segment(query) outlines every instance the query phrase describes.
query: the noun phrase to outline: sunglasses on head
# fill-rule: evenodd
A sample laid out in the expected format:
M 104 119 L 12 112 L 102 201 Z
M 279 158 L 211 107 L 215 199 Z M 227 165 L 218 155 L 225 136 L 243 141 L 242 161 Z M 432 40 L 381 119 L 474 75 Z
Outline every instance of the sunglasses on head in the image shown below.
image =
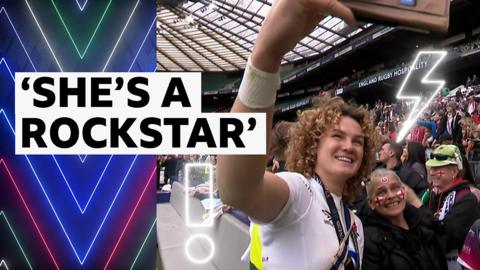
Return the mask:
M 455 157 L 447 155 L 441 154 L 433 154 L 432 152 L 431 159 L 439 160 L 441 161 L 451 159 L 455 159 Z

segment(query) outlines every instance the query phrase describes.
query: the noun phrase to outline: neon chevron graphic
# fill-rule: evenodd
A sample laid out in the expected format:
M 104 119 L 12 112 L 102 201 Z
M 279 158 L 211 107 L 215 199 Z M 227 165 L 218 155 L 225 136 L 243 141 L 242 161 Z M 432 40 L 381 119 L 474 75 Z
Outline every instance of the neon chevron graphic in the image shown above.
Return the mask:
M 80 206 L 80 204 L 67 179 L 66 178 L 64 173 L 55 156 L 53 154 L 52 157 L 65 182 L 81 213 L 84 214 L 97 188 L 102 179 L 104 174 L 108 167 L 113 156 L 111 155 L 108 160 L 93 190 L 87 202 L 86 202 L 84 206 Z M 4 63 L 10 75 L 12 80 L 14 80 L 14 77 L 12 72 L 4 58 L 0 58 L 0 66 L 3 62 Z M 88 156 L 84 154 L 83 161 L 81 156 L 79 154 L 79 158 L 83 164 L 86 158 Z
M 109 207 L 107 212 L 104 217 L 88 249 L 81 259 L 76 249 L 69 236 L 52 203 L 51 200 L 45 190 L 45 189 L 37 175 L 35 171 L 35 174 L 37 181 L 40 185 L 44 194 L 46 197 L 55 215 L 63 230 L 65 235 L 77 258 L 82 266 L 86 259 L 89 254 L 91 249 L 97 238 L 114 204 L 125 182 L 128 177 L 131 170 L 138 156 L 135 157 L 128 170 L 128 171 L 123 179 L 121 184 L 112 202 Z M 32 165 L 29 159 L 27 158 L 29 164 L 32 170 L 34 170 Z
M 148 180 L 145 185 L 143 190 L 140 196 L 137 201 L 135 206 L 131 213 L 125 226 L 112 251 L 104 267 L 104 270 L 108 268 L 110 262 L 118 246 L 121 241 L 126 230 L 130 222 L 140 203 L 140 202 L 144 195 L 146 190 L 147 190 L 149 184 L 154 178 L 155 173 L 157 168 L 153 168 L 153 169 Z
M 67 179 L 64 173 L 55 156 L 53 154 L 52 157 L 65 182 L 81 213 L 84 214 L 97 189 L 98 186 L 103 178 L 104 175 L 114 155 L 110 155 L 110 156 L 94 188 L 88 200 L 85 204 L 84 206 L 80 206 L 80 204 Z
M 0 58 L 0 65 L 3 64 L 6 66 L 8 72 L 12 79 L 13 80 L 14 80 L 14 76 L 8 64 L 5 59 L 6 58 L 1 57 L 3 58 Z
M 8 270 L 9 270 L 8 266 L 5 261 L 5 260 L 2 259 L 0 262 L 0 269 L 3 265 L 5 269 Z
M 141 0 L 137 0 L 137 1 L 123 29 L 117 41 L 114 46 L 114 47 L 105 64 L 102 70 L 102 72 L 105 72 L 114 53 L 119 43 L 122 38 L 125 31 L 128 26 L 129 23 L 140 1 Z
M 10 230 L 10 232 L 13 236 L 24 257 L 26 261 L 30 268 L 30 269 L 34 270 L 33 269 L 30 262 L 23 249 L 12 227 L 10 223 L 7 218 L 6 213 L 5 215 L 4 211 L 0 211 L 0 219 L 3 215 L 3 218 L 7 225 Z M 4 260 L 2 260 L 7 268 L 8 269 Z
M 82 213 L 84 213 L 91 199 L 92 198 L 97 186 L 101 179 L 100 178 L 95 187 L 95 188 L 87 203 L 84 207 L 81 207 L 78 202 L 78 201 L 66 179 L 65 177 L 64 179 L 68 186 L 70 191 L 76 202 L 79 209 Z M 62 223 L 61 225 L 63 230 L 67 237 L 71 246 L 72 246 L 77 257 L 81 263 L 85 260 L 86 256 L 83 260 L 80 260 L 80 259 L 77 252 L 76 252 L 74 247 L 67 234 L 63 225 Z M 39 181 L 38 175 L 37 174 L 33 168 L 33 167 L 29 158 L 27 157 L 26 157 L 31 168 L 37 178 L 37 181 Z M 12 79 L 14 78 L 10 68 L 9 68 L 7 63 L 4 58 L 3 61 L 7 67 L 8 70 Z M 135 61 L 137 56 L 143 45 L 146 39 L 144 39 L 136 54 L 136 56 L 134 60 Z M 62 176 L 64 177 L 63 171 L 56 160 L 54 156 L 52 156 L 55 160 L 55 162 L 57 165 L 60 171 L 62 171 Z M 5 113 L 4 114 L 6 119 L 12 131 L 13 132 L 14 132 L 13 128 Z M 83 157 L 79 155 L 79 157 L 83 164 L 87 156 L 88 155 L 84 155 Z M 52 204 L 50 200 L 48 198 L 50 206 L 54 209 L 53 204 Z M 122 31 L 122 35 L 125 30 L 128 23 L 127 24 Z M 55 209 L 54 211 L 56 216 L 58 220 L 59 219 L 58 214 L 57 216 Z M 45 190 L 41 184 L 40 184 L 45 195 Z M 95 236 L 94 241 L 98 235 L 98 230 Z M 30 60 L 30 57 L 26 51 L 25 49 L 25 51 L 29 58 Z M 139 2 L 140 1 L 137 1 L 135 9 Z M 133 13 L 133 10 L 130 16 L 129 21 Z M 47 41 L 47 45 L 49 45 L 48 40 L 45 41 Z M 52 54 L 54 54 L 53 50 L 51 50 Z M 92 244 L 90 247 L 88 252 L 93 244 L 92 240 Z M 151 31 L 151 27 L 150 26 L 149 32 Z M 120 39 L 117 41 L 117 45 Z M 59 64 L 59 68 L 61 69 L 61 67 Z M 108 165 L 108 163 L 105 168 L 105 170 Z M 102 225 L 105 220 L 105 218 L 102 223 Z M 32 66 L 34 66 L 33 63 L 32 61 Z M 125 182 L 122 182 L 122 186 L 123 184 Z M 36 20 L 35 16 L 34 19 Z M 46 39 L 45 35 L 44 38 Z M 50 45 L 49 48 L 51 49 Z M 111 159 L 110 157 L 109 162 Z M 109 211 L 111 208 L 110 206 Z M 61 223 L 60 220 L 58 221 Z M 88 254 L 89 253 L 85 254 L 88 255 Z
M 39 30 L 55 60 L 60 71 L 64 72 L 63 68 L 58 59 L 43 30 L 43 29 L 37 19 L 34 12 L 30 5 L 28 0 L 24 0 Z M 128 25 L 132 16 L 140 1 L 141 0 L 137 0 L 136 4 L 131 12 L 127 21 L 109 56 L 106 62 L 102 71 L 103 72 L 105 71 L 116 49 L 122 37 L 124 32 Z
M 151 226 L 149 231 L 145 237 L 145 238 L 131 266 L 130 269 L 131 270 L 133 269 L 139 256 L 143 250 L 144 246 L 152 231 L 156 224 L 156 219 L 155 219 Z
M 87 155 L 77 155 L 82 164 L 85 164 L 86 173 L 90 172 L 90 165 L 97 164 L 94 168 L 96 171 L 89 175 L 96 177 L 86 186 L 77 181 L 74 181 L 74 175 L 72 173 L 76 173 L 79 163 L 74 161 L 69 157 L 65 159 L 58 156 L 52 156 L 52 160 L 47 157 L 44 160 L 40 157 L 25 156 L 25 160 L 28 165 L 23 162 L 22 157 L 18 156 L 22 166 L 17 168 L 28 171 L 29 178 L 25 180 L 31 181 L 28 190 L 24 179 L 12 178 L 11 183 L 13 183 L 28 212 L 32 209 L 33 212 L 29 213 L 30 217 L 35 224 L 36 230 L 40 233 L 39 227 L 36 225 L 35 220 L 33 219 L 32 213 L 35 214 L 37 209 L 34 207 L 38 205 L 34 203 L 40 203 L 43 207 L 42 214 L 46 216 L 38 216 L 38 226 L 49 225 L 49 230 L 55 228 L 53 235 L 44 235 L 54 242 L 49 244 L 55 244 L 52 247 L 55 250 L 58 247 L 65 247 L 66 242 L 61 232 L 62 230 L 69 242 L 69 244 L 76 253 L 76 257 L 78 261 L 80 256 L 86 262 L 83 264 L 81 263 L 74 267 L 77 264 L 73 256 L 66 253 L 70 253 L 70 248 L 63 248 L 64 250 L 54 255 L 68 255 L 66 259 L 62 256 L 62 262 L 69 263 L 63 266 L 71 265 L 73 268 L 79 269 L 82 268 L 80 265 L 83 265 L 83 268 L 93 268 L 89 266 L 92 263 L 95 265 L 99 258 L 98 263 L 102 263 L 102 256 L 98 257 L 99 248 L 108 249 L 103 252 L 110 252 L 113 247 L 114 241 L 110 231 L 107 237 L 107 231 L 114 229 L 116 239 L 119 236 L 118 233 L 124 231 L 125 238 L 117 247 L 120 250 L 127 251 L 128 257 L 118 256 L 112 259 L 111 264 L 121 261 L 125 268 L 132 264 L 132 267 L 142 268 L 141 266 L 149 262 L 141 259 L 148 256 L 149 260 L 152 254 L 149 252 L 147 256 L 146 248 L 151 244 L 152 237 L 148 237 L 148 233 L 145 239 L 144 236 L 132 234 L 135 232 L 131 229 L 127 232 L 124 227 L 113 226 L 113 220 L 118 220 L 122 222 L 118 225 L 128 226 L 125 223 L 124 217 L 128 217 L 142 190 L 145 181 L 145 172 L 141 172 L 144 175 L 139 183 L 133 182 L 138 179 L 133 179 L 141 169 L 146 168 L 142 165 L 144 160 L 142 157 L 135 161 L 125 160 L 122 157 L 117 160 L 113 158 L 106 169 L 102 166 L 110 160 L 108 156 L 103 159 L 101 163 L 95 162 L 96 157 L 92 157 L 87 160 Z M 6 20 L 3 22 L 1 15 L 3 11 L 0 9 L 0 22 L 6 26 L 4 29 L 10 32 L 8 25 L 11 25 L 18 39 L 23 35 L 24 40 L 20 41 L 21 44 L 16 44 L 14 36 L 9 34 L 9 40 L 14 41 L 13 51 L 6 46 L 8 55 L 0 55 L 0 57 L 6 57 L 4 59 L 0 58 L 0 66 L 3 63 L 7 69 L 1 71 L 5 79 L 6 77 L 12 77 L 14 73 L 12 71 L 23 71 L 27 62 L 32 64 L 33 70 L 37 71 L 37 67 L 33 63 L 34 60 L 39 69 L 43 69 L 41 66 L 54 71 L 58 69 L 60 71 L 67 70 L 75 71 L 81 64 L 82 67 L 100 65 L 100 68 L 94 68 L 99 70 L 103 67 L 106 69 L 117 69 L 121 67 L 126 70 L 129 67 L 129 71 L 137 69 L 144 70 L 146 66 L 148 70 L 155 65 L 151 65 L 149 60 L 139 51 L 143 49 L 146 52 L 147 47 L 150 49 L 150 43 L 154 43 L 146 40 L 145 37 L 142 41 L 141 37 L 149 25 L 147 36 L 152 33 L 151 16 L 139 16 L 144 14 L 150 14 L 140 7 L 147 6 L 153 1 L 130 0 L 122 12 L 117 15 L 112 13 L 113 10 L 119 10 L 112 3 L 108 12 L 99 26 L 94 40 L 92 41 L 89 48 L 85 52 L 85 61 L 81 61 L 76 56 L 72 57 L 64 54 L 68 51 L 76 50 L 68 44 L 72 41 L 66 35 L 53 36 L 48 28 L 41 29 L 46 26 L 42 24 L 58 21 L 56 13 L 48 1 L 45 7 L 36 6 L 38 3 L 24 0 L 30 13 L 25 14 L 17 18 L 17 13 L 11 11 L 11 6 L 4 7 L 9 14 L 5 14 Z M 0 121 L 7 120 L 7 125 L 1 127 L 7 132 L 2 134 L 10 141 L 9 133 L 15 134 L 12 124 L 14 124 L 11 100 L 5 99 L 6 102 L 0 104 Z M 76 42 L 80 36 L 77 37 L 72 30 L 81 30 L 72 28 L 77 27 L 71 23 L 67 15 L 67 10 L 64 10 L 64 1 L 67 2 L 72 0 L 50 0 L 55 2 L 66 24 L 70 27 L 70 31 Z M 78 15 L 77 5 L 81 12 L 92 7 L 92 3 L 88 3 L 88 0 L 75 0 L 76 4 L 72 3 L 68 7 L 73 8 Z M 9 154 L 0 161 L 0 168 L 6 182 L 9 175 L 4 173 L 2 165 L 14 165 L 9 163 L 9 159 L 13 153 L 8 146 L 4 144 L 4 148 Z M 48 257 L 40 260 L 44 260 L 50 264 L 50 269 L 60 269 L 52 255 L 42 234 L 41 238 L 50 254 L 42 257 Z M 111 29 L 107 29 L 109 33 L 103 34 L 107 24 L 111 22 L 110 16 L 113 15 L 121 18 L 121 22 Z M 86 229 L 78 229 L 75 227 L 75 219 L 82 220 L 82 209 L 85 212 L 85 224 L 91 224 L 95 226 L 84 226 Z M 21 62 L 15 62 L 12 69 L 7 67 L 7 62 L 12 65 L 12 60 L 16 60 L 16 57 L 10 59 L 10 55 L 23 54 L 21 51 L 25 51 L 27 57 L 21 56 Z M 135 250 L 126 249 L 125 240 L 128 238 L 137 239 L 135 243 L 139 243 Z M 143 197 L 135 213 L 136 216 L 144 216 L 144 203 L 149 195 Z M 100 49 L 103 51 L 103 57 L 93 59 L 92 56 L 97 53 L 98 42 L 107 45 Z M 0 91 L 5 91 L 12 97 L 13 91 L 10 91 L 12 88 L 8 80 L 4 82 L 6 88 L 1 87 Z M 133 187 L 135 191 L 134 198 L 131 197 L 125 201 L 126 189 Z M 141 230 L 145 232 L 150 229 L 152 219 L 148 218 L 146 223 L 142 223 Z M 77 46 L 81 53 L 87 44 L 88 39 L 77 41 Z M 114 179 L 110 177 L 115 176 L 119 181 L 116 181 L 115 187 L 103 188 L 107 186 L 107 182 Z M 117 168 L 116 165 L 119 162 L 124 164 L 122 172 L 113 173 L 112 168 Z M 12 263 L 6 260 L 4 268 L 2 268 L 3 264 L 0 264 L 0 270 L 9 267 L 12 268 Z M 131 40 L 132 30 L 141 36 Z M 22 6 L 24 4 L 21 2 L 17 4 L 17 1 L 11 2 L 12 6 Z M 132 219 L 129 229 L 136 225 L 136 219 Z M 49 190 L 52 183 L 56 184 L 59 188 Z M 51 175 L 55 177 L 55 182 L 47 182 Z M 31 208 L 29 210 L 22 196 L 30 203 Z M 32 228 L 28 221 L 23 225 L 24 228 Z M 124 57 L 124 49 L 130 56 L 128 59 L 121 58 Z M 35 178 L 40 185 L 35 184 L 32 187 L 31 182 Z M 64 26 L 59 25 L 55 28 L 63 32 Z M 38 35 L 26 35 L 27 32 L 38 32 Z M 53 213 L 60 226 L 57 225 L 50 213 Z M 133 54 L 135 46 L 141 45 L 135 54 Z M 26 19 L 27 25 L 19 21 L 20 18 Z M 131 44 L 126 47 L 122 44 L 128 40 Z M 77 212 L 73 204 L 76 204 L 81 213 Z M 45 17 L 43 11 L 47 11 L 50 17 Z M 103 10 L 97 10 L 96 13 L 102 15 Z M 90 24 L 90 30 L 93 31 L 95 25 Z M 22 237 L 19 227 L 14 227 Z M 54 194 L 59 191 L 62 193 L 60 197 Z M 64 204 L 59 197 L 70 203 Z M 53 267 L 50 261 L 50 256 L 55 264 Z M 60 37 L 63 44 L 57 45 Z M 31 259 L 34 265 L 38 258 Z M 74 219 L 67 216 L 71 214 L 75 215 Z M 84 237 L 85 240 L 78 240 L 78 237 Z M 67 48 L 63 49 L 59 46 L 66 45 Z M 45 40 L 45 45 L 41 43 L 42 38 Z M 94 60 L 92 63 L 87 63 L 87 56 L 89 61 Z M 28 17 L 32 17 L 33 25 Z M 108 0 L 103 2 L 106 7 Z M 35 195 L 30 200 L 29 195 Z M 127 168 L 129 175 L 124 178 L 124 175 L 127 175 Z M 11 171 L 15 177 L 15 170 Z M 14 193 L 12 199 L 15 199 L 16 195 Z M 102 211 L 99 211 L 97 207 L 101 207 Z M 90 218 L 96 216 L 95 221 Z M 43 55 L 40 58 L 38 54 L 41 53 Z M 55 63 L 53 68 L 50 63 Z M 63 186 L 63 180 L 67 185 Z M 30 194 L 34 190 L 38 192 Z M 106 236 L 109 241 L 103 239 Z M 35 235 L 37 241 L 40 239 Z M 75 61 L 73 64 L 70 58 Z M 41 165 L 48 164 L 48 167 Z M 124 213 L 119 215 L 121 210 Z M 128 207 L 125 202 L 129 202 Z M 52 208 L 52 212 L 47 208 Z M 128 262 L 123 262 L 127 258 Z M 50 207 L 45 204 L 48 202 Z M 51 52 L 45 52 L 45 49 Z M 25 32 L 26 26 L 28 30 Z M 32 70 L 28 66 L 27 69 Z M 100 163 L 102 167 L 98 167 Z M 98 178 L 99 182 L 95 182 Z M 135 258 L 133 264 L 132 259 Z M 44 200 L 43 195 L 47 200 Z M 95 242 L 98 237 L 98 242 Z M 143 3 L 148 2 L 146 5 Z M 45 254 L 43 249 L 42 253 Z M 133 58 L 133 64 L 131 62 Z
M 52 5 L 53 4 L 54 8 L 62 23 L 70 39 L 80 58 L 83 59 L 95 36 L 106 14 L 109 9 L 112 0 L 109 0 L 109 1 L 99 21 L 96 26 L 94 31 L 91 35 L 87 44 L 83 50 L 82 53 L 78 47 L 78 46 L 67 25 L 56 4 L 55 5 L 55 0 L 51 0 Z
M 20 37 L 5 8 L 6 7 L 1 7 L 0 10 L 0 14 L 4 13 L 9 23 L 18 39 L 30 63 L 35 71 L 36 73 L 37 71 L 37 70 L 26 49 Z M 7 65 L 8 70 L 9 69 L 11 77 L 14 78 L 14 77 Z M 5 61 L 3 57 L 0 61 L 1 64 L 1 60 Z
M 60 225 L 63 231 L 66 236 L 68 241 L 81 265 L 84 263 L 103 225 L 107 218 L 109 213 L 119 194 L 138 156 L 135 156 L 116 194 L 96 233 L 90 245 L 82 259 L 80 257 L 68 234 L 55 209 L 43 185 L 40 180 L 40 178 L 34 168 L 29 157 L 26 154 L 25 157 L 40 186 Z M 65 177 L 64 179 L 74 198 L 77 203 L 77 205 L 82 213 L 83 214 L 91 199 L 101 179 L 99 179 L 96 185 L 94 190 L 90 196 L 90 198 L 82 210 L 74 194 Z M 14 129 L 5 111 L 0 107 L 0 114 L 4 113 L 3 114 L 13 134 L 15 135 Z M 3 60 L 9 71 L 12 80 L 14 79 L 11 70 L 8 66 L 7 62 Z M 62 174 L 64 176 L 63 172 L 57 162 L 56 163 Z M 102 173 L 102 176 L 108 166 L 108 163 Z M 52 155 L 52 156 L 56 162 L 56 158 Z M 109 163 L 112 157 L 110 156 Z
M 88 1 L 89 0 L 85 0 L 83 4 L 83 5 L 78 2 L 80 1 L 76 0 L 75 0 L 80 10 L 83 11 Z
M 91 249 L 95 242 L 115 202 L 125 182 L 128 177 L 130 172 L 134 165 L 137 158 L 136 155 L 130 166 L 119 188 L 102 221 L 85 254 L 81 257 L 78 253 L 66 230 L 55 209 L 51 200 L 45 190 L 45 189 L 37 175 L 35 171 L 35 174 L 37 181 L 40 185 L 44 194 L 46 197 L 57 219 L 60 224 L 65 235 L 77 258 L 81 265 L 84 263 L 91 250 Z M 32 165 L 29 159 L 27 159 L 32 170 L 34 170 Z
M 445 51 L 420 51 L 416 56 L 414 61 L 397 94 L 397 99 L 415 100 L 415 103 L 407 119 L 404 123 L 397 137 L 397 142 L 402 141 L 418 118 L 421 114 L 429 105 L 445 84 L 445 80 L 435 80 L 429 79 L 432 73 L 448 53 Z M 414 68 L 422 55 L 438 55 L 439 57 L 434 64 L 428 71 L 426 75 L 421 79 L 421 83 L 425 85 L 421 92 L 414 95 L 405 94 L 405 86 L 414 70 Z M 429 86 L 430 83 L 433 86 Z
M 27 51 L 24 45 L 22 40 L 19 35 L 14 25 L 11 20 L 11 19 L 6 10 L 5 7 L 1 7 L 0 10 L 0 14 L 4 13 L 8 21 L 19 41 L 27 57 L 35 72 L 38 72 L 36 67 L 31 59 L 30 55 Z M 14 80 L 14 76 L 12 72 L 4 58 L 2 57 L 0 60 L 0 66 L 3 62 L 5 64 L 9 72 L 12 79 L 13 80 Z M 78 155 L 81 162 L 84 163 L 87 157 L 87 155 Z M 63 70 L 60 68 L 59 66 L 60 70 Z M 85 3 L 89 1 L 87 0 L 87 1 Z
M 141 44 L 128 70 L 128 72 L 130 72 L 140 52 L 143 47 L 144 44 L 147 39 L 149 34 L 151 31 L 151 30 L 155 24 L 157 17 L 155 17 L 152 22 Z
M 6 163 L 3 159 L 0 159 L 0 165 L 3 165 L 7 173 L 17 192 L 35 227 L 42 240 L 42 241 L 46 248 L 57 270 L 59 270 L 60 269 L 48 245 L 45 240 L 43 233 L 41 232 L 35 219 L 32 214 L 30 209 L 27 204 L 11 172 Z M 3 110 L 4 109 L 0 109 L 0 115 L 3 114 L 8 123 L 8 120 Z M 10 124 L 10 127 L 13 131 L 13 128 Z
M 44 187 L 41 180 L 33 166 L 29 157 L 26 154 L 25 157 L 28 163 L 48 202 L 66 237 L 78 260 L 81 265 L 83 265 L 91 250 L 103 226 L 122 188 L 132 169 L 138 156 L 136 155 L 131 163 L 125 176 L 123 179 L 121 184 L 115 195 L 113 200 L 108 209 L 107 212 L 103 218 L 101 223 L 93 238 L 93 239 L 86 252 L 82 257 L 79 255 L 65 227 L 58 214 L 56 209 L 53 204 Z M 4 113 L 3 114 L 14 136 L 15 134 L 14 129 L 4 110 L 0 108 L 0 113 Z

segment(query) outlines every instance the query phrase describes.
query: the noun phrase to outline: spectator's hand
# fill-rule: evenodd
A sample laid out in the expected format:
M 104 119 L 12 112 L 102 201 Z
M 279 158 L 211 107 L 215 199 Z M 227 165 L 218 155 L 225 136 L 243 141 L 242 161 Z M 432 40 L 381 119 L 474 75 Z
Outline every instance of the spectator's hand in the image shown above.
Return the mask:
M 277 0 L 272 7 L 265 19 L 256 41 L 252 54 L 252 61 L 254 66 L 262 70 L 270 72 L 276 72 L 280 65 L 283 56 L 289 51 L 293 49 L 298 42 L 311 32 L 320 21 L 328 14 L 344 19 L 349 25 L 355 25 L 356 22 L 352 12 L 349 8 L 336 0 Z

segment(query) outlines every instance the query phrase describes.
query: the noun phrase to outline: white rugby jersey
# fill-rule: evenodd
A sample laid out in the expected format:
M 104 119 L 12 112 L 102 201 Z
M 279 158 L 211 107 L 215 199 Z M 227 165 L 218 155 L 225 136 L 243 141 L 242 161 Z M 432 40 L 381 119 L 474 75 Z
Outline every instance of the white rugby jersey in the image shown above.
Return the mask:
M 289 185 L 289 197 L 288 201 L 277 217 L 271 222 L 267 224 L 261 224 L 262 258 L 264 269 L 286 270 L 297 269 L 314 270 L 327 269 L 338 249 L 339 243 L 331 218 L 329 209 L 321 185 L 313 179 L 307 179 L 301 174 L 290 172 L 282 172 L 277 174 Z M 358 234 L 357 242 L 360 254 L 360 264 L 363 256 L 364 240 L 363 229 L 360 219 L 354 215 L 356 229 L 352 229 L 351 235 Z M 340 215 L 344 231 L 347 232 L 344 216 L 343 203 L 340 197 L 332 194 L 337 210 Z M 349 242 L 349 251 L 355 251 L 351 236 Z M 241 259 L 249 261 L 249 248 Z M 344 269 L 343 264 L 339 270 Z

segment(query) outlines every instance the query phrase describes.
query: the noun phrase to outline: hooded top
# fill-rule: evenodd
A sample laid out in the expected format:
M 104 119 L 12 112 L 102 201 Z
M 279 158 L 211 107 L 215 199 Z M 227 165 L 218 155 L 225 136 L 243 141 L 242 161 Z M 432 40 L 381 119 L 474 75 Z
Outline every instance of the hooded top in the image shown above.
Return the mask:
M 461 250 L 466 236 L 470 227 L 480 216 L 480 209 L 475 195 L 470 192 L 467 181 L 457 178 L 452 183 L 448 189 L 441 193 L 436 194 L 431 192 L 430 198 L 427 204 L 431 211 L 440 222 L 440 226 L 442 226 L 444 233 L 441 237 L 447 252 L 453 250 Z
M 363 269 L 374 270 L 378 269 L 399 270 L 409 269 L 414 270 L 447 269 L 446 259 L 442 260 L 441 258 L 445 258 L 445 253 L 436 232 L 438 228 L 434 219 L 429 210 L 424 207 L 418 209 L 408 204 L 407 203 L 404 213 L 404 217 L 409 227 L 409 231 L 392 224 L 386 219 L 375 212 L 370 210 L 368 214 L 363 221 L 365 234 L 365 243 L 363 264 Z

